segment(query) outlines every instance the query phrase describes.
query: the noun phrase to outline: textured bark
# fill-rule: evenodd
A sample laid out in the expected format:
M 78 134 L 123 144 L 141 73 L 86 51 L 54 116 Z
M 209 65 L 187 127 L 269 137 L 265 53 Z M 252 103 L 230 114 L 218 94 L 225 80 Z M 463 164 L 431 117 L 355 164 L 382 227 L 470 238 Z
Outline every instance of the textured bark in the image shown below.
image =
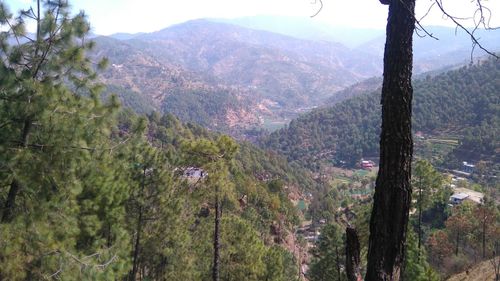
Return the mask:
M 380 140 L 380 165 L 376 183 L 373 206 L 370 223 L 370 231 L 367 272 L 365 280 L 371 281 L 378 280 L 400 280 L 402 266 L 404 262 L 405 243 L 411 197 L 411 188 L 410 184 L 413 147 L 411 131 L 411 110 L 413 89 L 411 84 L 412 72 L 412 37 L 415 25 L 414 16 L 415 0 L 390 0 L 384 59 L 384 77 L 381 102 L 382 106 L 382 126 Z
M 213 281 L 219 281 L 219 274 L 220 252 L 220 213 L 219 194 L 219 190 L 218 186 L 216 186 L 215 197 L 215 219 L 214 240 L 213 244 L 214 250 L 212 276 Z
M 358 281 L 362 280 L 360 269 L 360 246 L 359 239 L 357 233 L 355 229 L 351 227 L 347 227 L 346 230 L 346 271 L 347 277 L 349 281 Z

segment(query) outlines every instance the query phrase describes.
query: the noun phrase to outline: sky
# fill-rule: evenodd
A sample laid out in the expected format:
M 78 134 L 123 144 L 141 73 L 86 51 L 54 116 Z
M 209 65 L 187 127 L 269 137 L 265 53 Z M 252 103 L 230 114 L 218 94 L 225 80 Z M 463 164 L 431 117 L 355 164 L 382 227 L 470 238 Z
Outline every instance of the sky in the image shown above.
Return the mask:
M 93 33 L 105 35 L 121 32 L 131 33 L 156 31 L 175 24 L 198 18 L 232 18 L 261 15 L 270 15 L 300 17 L 338 27 L 346 27 L 384 29 L 387 18 L 387 6 L 381 5 L 378 0 L 322 0 L 323 8 L 319 14 L 313 18 L 310 17 L 317 12 L 320 7 L 320 0 L 74 0 L 69 1 L 74 11 L 84 10 L 88 16 L 91 23 Z M 444 6 L 451 14 L 461 17 L 471 17 L 476 9 L 472 0 L 442 0 Z M 435 5 L 431 12 L 422 22 L 425 25 L 435 25 L 454 26 L 451 21 L 443 16 Z M 500 26 L 500 0 L 481 0 L 492 11 L 491 26 Z M 23 8 L 27 8 L 35 3 L 33 0 L 0 0 L 8 5 L 13 12 Z M 417 0 L 417 19 L 425 14 L 434 0 Z M 471 26 L 473 22 L 468 20 L 465 25 Z

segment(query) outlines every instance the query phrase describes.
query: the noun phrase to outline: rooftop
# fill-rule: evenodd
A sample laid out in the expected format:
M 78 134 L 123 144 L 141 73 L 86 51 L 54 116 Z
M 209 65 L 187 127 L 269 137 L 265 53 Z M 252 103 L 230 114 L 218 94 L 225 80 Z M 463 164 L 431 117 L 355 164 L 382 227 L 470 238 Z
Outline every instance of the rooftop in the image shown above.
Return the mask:
M 455 193 L 464 194 L 468 195 L 467 199 L 479 204 L 482 203 L 483 197 L 484 199 L 484 194 L 480 192 L 465 188 L 454 188 L 454 191 Z
M 455 193 L 457 194 L 453 194 L 451 197 L 451 198 L 460 200 L 467 199 L 465 198 L 469 197 L 469 195 L 465 193 Z

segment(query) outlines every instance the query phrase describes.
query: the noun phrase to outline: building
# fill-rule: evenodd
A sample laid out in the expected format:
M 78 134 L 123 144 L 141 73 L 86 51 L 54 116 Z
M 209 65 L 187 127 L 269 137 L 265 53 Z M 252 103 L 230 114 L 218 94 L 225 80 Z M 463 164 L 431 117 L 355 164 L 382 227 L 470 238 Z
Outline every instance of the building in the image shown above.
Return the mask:
M 476 204 L 481 204 L 483 203 L 484 195 L 483 193 L 469 189 L 465 188 L 454 188 L 454 193 L 450 198 L 450 203 L 455 204 L 459 204 L 466 200 L 472 202 Z
M 203 169 L 199 168 L 191 167 L 189 167 L 184 170 L 183 176 L 187 178 L 192 178 L 197 179 L 204 178 L 208 175 L 207 174 Z
M 464 160 L 462 168 L 464 172 L 469 173 L 473 173 L 475 168 L 475 165 L 469 163 L 465 161 Z
M 456 193 L 451 196 L 450 197 L 450 203 L 454 204 L 458 204 L 462 203 L 465 199 L 469 197 L 469 195 L 464 193 Z
M 361 168 L 370 170 L 371 169 L 374 167 L 374 163 L 372 161 L 366 160 L 362 160 L 361 163 Z

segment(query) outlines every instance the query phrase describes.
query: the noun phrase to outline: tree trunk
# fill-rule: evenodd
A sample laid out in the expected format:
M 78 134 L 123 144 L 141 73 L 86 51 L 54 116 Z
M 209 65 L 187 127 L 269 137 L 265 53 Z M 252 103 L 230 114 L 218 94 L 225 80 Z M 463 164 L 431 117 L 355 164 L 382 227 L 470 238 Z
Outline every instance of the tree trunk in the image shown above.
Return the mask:
M 215 219 L 214 240 L 213 244 L 214 250 L 212 276 L 213 281 L 219 281 L 219 274 L 220 252 L 219 254 L 220 246 L 220 216 L 219 193 L 219 188 L 217 184 L 216 186 L 215 197 Z
M 136 238 L 134 243 L 133 262 L 133 266 L 132 271 L 130 275 L 130 279 L 131 281 L 135 280 L 138 271 L 140 248 L 140 242 L 143 223 L 143 212 L 144 212 L 142 203 L 143 205 L 142 199 L 139 203 L 138 210 L 139 213 L 136 228 Z M 145 183 L 146 179 L 146 172 L 147 168 L 145 166 L 143 169 L 142 181 L 141 184 L 141 188 L 139 196 L 144 196 Z
M 411 188 L 410 184 L 413 147 L 411 131 L 411 111 L 413 90 L 411 85 L 412 71 L 412 37 L 415 25 L 414 14 L 415 0 L 392 0 L 380 2 L 389 2 L 389 11 L 384 58 L 384 77 L 381 102 L 382 106 L 382 124 L 380 140 L 380 162 L 375 191 L 374 200 L 370 223 L 370 232 L 366 280 L 399 280 L 404 259 L 406 234 L 411 200 Z
M 0 222 L 7 222 L 11 221 L 14 215 L 14 209 L 16 204 L 16 200 L 17 196 L 21 189 L 20 184 L 16 178 L 14 178 L 11 183 L 5 204 Z M 18 147 L 21 148 L 26 148 L 28 144 L 29 136 L 31 129 L 32 125 L 32 121 L 31 117 L 26 117 L 23 123 L 23 127 L 21 135 L 19 140 Z
M 418 261 L 420 261 L 421 248 L 422 232 L 422 226 L 421 228 L 422 220 L 422 184 L 420 179 L 419 196 L 419 203 L 418 223 L 418 251 L 417 255 L 418 257 Z
M 18 193 L 20 189 L 20 185 L 16 179 L 15 179 L 13 180 L 12 180 L 5 204 L 1 220 L 2 223 L 8 222 L 12 219 L 15 206 L 15 200 Z
M 360 245 L 357 233 L 355 229 L 351 227 L 347 227 L 346 230 L 346 271 L 347 277 L 349 281 L 358 281 L 362 280 L 360 269 Z
M 336 264 L 338 277 L 338 281 L 341 281 L 341 277 L 340 264 L 339 254 L 338 250 L 338 246 L 336 244 L 335 246 L 336 260 Z
M 138 265 L 139 261 L 138 261 L 140 250 L 140 241 L 142 229 L 143 213 L 142 206 L 140 206 L 139 209 L 139 215 L 136 228 L 136 239 L 134 243 L 133 264 L 130 281 L 131 279 L 131 281 L 135 280 L 138 270 Z
M 486 258 L 486 247 L 485 243 L 486 233 L 486 216 L 484 213 L 483 217 L 482 228 L 482 255 L 483 259 Z M 485 210 L 482 211 L 485 212 Z

